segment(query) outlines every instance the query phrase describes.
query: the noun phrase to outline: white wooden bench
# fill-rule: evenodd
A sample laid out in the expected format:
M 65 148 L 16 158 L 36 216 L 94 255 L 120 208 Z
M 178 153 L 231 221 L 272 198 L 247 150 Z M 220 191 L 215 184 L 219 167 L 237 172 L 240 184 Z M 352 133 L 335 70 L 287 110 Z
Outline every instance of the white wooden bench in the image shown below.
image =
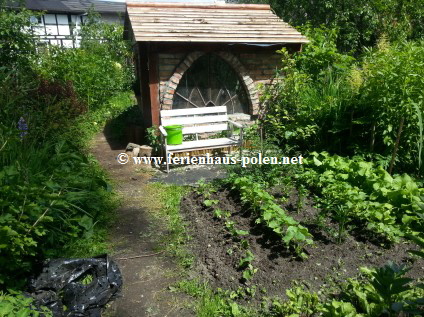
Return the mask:
M 163 144 L 167 171 L 169 174 L 169 168 L 168 155 L 173 153 L 220 148 L 237 146 L 241 148 L 243 140 L 243 125 L 229 120 L 226 106 L 218 106 L 216 107 L 205 107 L 169 110 L 164 110 L 160 111 L 161 121 L 161 125 L 159 129 L 163 137 Z M 179 145 L 168 145 L 166 141 L 167 132 L 164 127 L 171 125 L 183 125 L 182 131 L 183 135 L 195 135 L 196 140 L 190 141 L 184 141 Z M 221 131 L 227 131 L 227 137 L 204 139 L 199 139 L 199 134 L 215 132 Z M 234 127 L 240 128 L 240 132 L 238 136 L 234 135 Z

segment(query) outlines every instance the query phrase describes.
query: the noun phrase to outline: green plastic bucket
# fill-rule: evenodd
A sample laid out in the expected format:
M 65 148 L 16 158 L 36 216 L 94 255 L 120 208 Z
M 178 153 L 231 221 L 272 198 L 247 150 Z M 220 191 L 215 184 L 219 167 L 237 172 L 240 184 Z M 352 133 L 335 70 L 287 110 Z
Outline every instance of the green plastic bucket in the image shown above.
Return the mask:
M 177 145 L 182 144 L 183 137 L 182 130 L 182 125 L 169 125 L 171 126 L 166 126 L 164 127 L 167 133 L 167 144 L 170 145 Z

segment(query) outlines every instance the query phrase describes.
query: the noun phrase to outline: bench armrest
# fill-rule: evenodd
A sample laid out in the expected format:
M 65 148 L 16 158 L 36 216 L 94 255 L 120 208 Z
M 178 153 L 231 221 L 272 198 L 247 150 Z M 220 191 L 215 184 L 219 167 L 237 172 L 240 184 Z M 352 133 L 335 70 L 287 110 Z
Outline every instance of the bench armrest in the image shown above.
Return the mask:
M 167 135 L 167 133 L 163 126 L 159 126 L 159 130 L 162 134 L 162 135 L 166 137 Z
M 237 127 L 242 129 L 244 127 L 242 125 L 238 123 L 231 120 L 228 120 L 228 123 L 233 125 Z

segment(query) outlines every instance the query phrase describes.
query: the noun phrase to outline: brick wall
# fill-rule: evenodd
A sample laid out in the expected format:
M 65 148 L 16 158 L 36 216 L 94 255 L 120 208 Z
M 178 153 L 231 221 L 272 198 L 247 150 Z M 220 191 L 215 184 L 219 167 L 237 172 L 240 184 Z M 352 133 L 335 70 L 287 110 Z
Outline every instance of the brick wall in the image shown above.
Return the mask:
M 281 67 L 281 55 L 274 53 L 241 53 L 236 55 L 245 67 L 247 71 L 256 85 L 260 83 L 269 84 L 273 77 L 275 76 L 277 67 Z
M 216 52 L 216 54 L 232 66 L 234 70 L 238 73 L 245 87 L 250 100 L 249 111 L 251 115 L 257 115 L 260 107 L 259 98 L 260 92 L 257 85 L 264 84 L 269 84 L 274 76 L 276 69 L 280 64 L 281 57 L 275 53 L 242 53 Z M 196 59 L 205 54 L 205 53 L 198 51 L 186 54 L 182 53 L 174 54 L 159 54 L 160 99 L 161 109 L 171 109 L 175 90 L 184 73 Z
M 159 54 L 159 71 L 160 89 L 159 96 L 161 104 L 161 108 L 164 109 L 169 106 L 167 104 L 164 108 L 163 103 L 165 95 L 167 99 L 172 99 L 172 95 L 175 91 L 176 85 L 172 85 L 169 87 L 170 83 L 169 81 L 171 77 L 174 73 L 177 67 L 182 61 L 186 54 L 182 53 L 174 54 L 167 54 L 161 53 L 163 54 Z M 170 105 L 172 106 L 172 102 Z

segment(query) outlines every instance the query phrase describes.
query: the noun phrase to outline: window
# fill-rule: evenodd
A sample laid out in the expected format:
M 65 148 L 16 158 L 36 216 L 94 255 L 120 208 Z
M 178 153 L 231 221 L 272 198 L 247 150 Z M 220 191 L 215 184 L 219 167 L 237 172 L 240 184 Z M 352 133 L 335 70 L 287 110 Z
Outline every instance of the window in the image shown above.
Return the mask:
M 188 70 L 184 74 L 180 81 L 175 93 L 173 105 L 173 109 L 189 108 L 194 107 L 222 106 L 226 105 L 228 114 L 241 113 L 248 113 L 248 97 L 245 89 L 238 75 L 229 64 L 219 57 L 213 54 L 206 54 L 196 60 Z

